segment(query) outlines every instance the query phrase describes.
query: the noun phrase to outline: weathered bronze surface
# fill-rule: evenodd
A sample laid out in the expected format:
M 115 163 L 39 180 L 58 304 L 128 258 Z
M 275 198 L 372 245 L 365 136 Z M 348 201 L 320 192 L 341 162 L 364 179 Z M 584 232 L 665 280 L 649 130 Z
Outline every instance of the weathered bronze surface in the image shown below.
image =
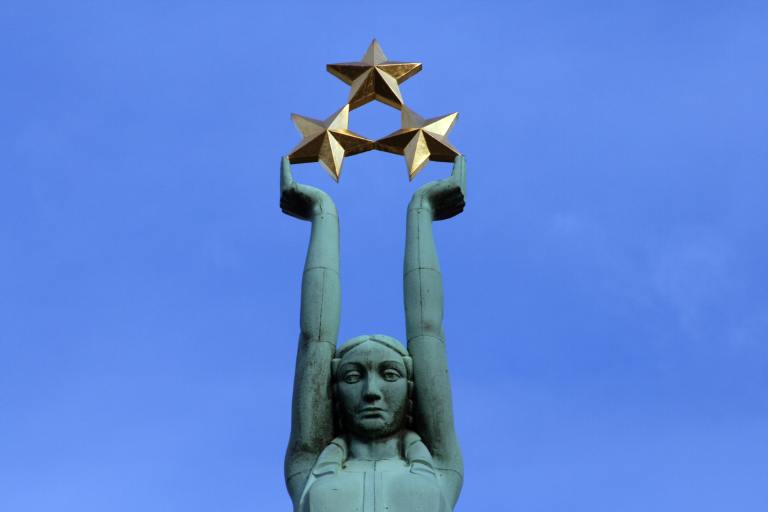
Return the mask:
M 388 61 L 378 42 L 374 39 L 363 57 L 362 61 L 333 64 L 327 64 L 327 70 L 332 74 L 351 86 L 348 102 L 352 110 L 374 100 L 378 100 L 399 110 L 404 103 L 398 85 L 422 69 L 421 63 Z
M 448 219 L 464 209 L 465 159 L 458 155 L 450 178 L 424 184 L 414 193 L 407 210 L 405 258 L 403 273 L 407 348 L 392 337 L 379 334 L 358 336 L 337 348 L 340 317 L 339 225 L 336 207 L 329 195 L 322 190 L 294 182 L 288 157 L 282 159 L 280 208 L 288 215 L 312 222 L 311 235 L 302 280 L 299 342 L 294 383 L 291 433 L 285 461 L 285 479 L 296 512 L 450 512 L 458 499 L 463 481 L 463 463 L 455 431 L 443 325 L 443 301 L 442 280 L 432 229 L 433 221 Z
M 303 136 L 303 140 L 299 144 L 288 156 L 291 163 L 297 163 L 320 162 L 335 181 L 339 180 L 344 157 L 350 155 L 369 151 L 375 147 L 374 142 L 353 132 L 348 130 L 349 104 L 345 106 L 325 120 L 321 121 L 296 114 L 292 114 L 292 120 Z

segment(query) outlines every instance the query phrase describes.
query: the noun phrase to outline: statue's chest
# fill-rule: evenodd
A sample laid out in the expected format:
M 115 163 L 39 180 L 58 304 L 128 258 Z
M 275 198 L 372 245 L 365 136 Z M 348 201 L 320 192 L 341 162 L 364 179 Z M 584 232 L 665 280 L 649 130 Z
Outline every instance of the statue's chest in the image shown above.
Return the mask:
M 318 478 L 310 488 L 303 507 L 303 512 L 441 512 L 449 510 L 445 504 L 436 477 L 430 472 L 413 468 L 402 461 L 348 461 L 342 471 Z

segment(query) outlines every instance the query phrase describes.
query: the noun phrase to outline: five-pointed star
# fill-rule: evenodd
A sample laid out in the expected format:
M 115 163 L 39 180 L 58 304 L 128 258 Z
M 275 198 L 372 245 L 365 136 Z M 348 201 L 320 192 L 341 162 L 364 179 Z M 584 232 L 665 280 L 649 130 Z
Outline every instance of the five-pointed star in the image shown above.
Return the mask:
M 399 110 L 403 105 L 403 100 L 398 85 L 422 69 L 421 63 L 411 63 L 392 61 L 388 61 L 378 42 L 374 39 L 360 62 L 352 62 L 327 65 L 327 70 L 332 74 L 351 86 L 349 100 L 350 108 L 354 109 L 376 99 Z
M 447 141 L 447 136 L 455 123 L 459 113 L 455 113 L 425 120 L 407 107 L 403 106 L 402 111 L 402 129 L 376 141 L 376 147 L 380 150 L 405 156 L 410 181 L 429 161 L 453 162 L 456 156 L 461 154 Z
M 291 116 L 294 123 L 303 136 L 303 140 L 298 145 L 288 156 L 290 163 L 297 163 L 320 162 L 326 169 L 334 180 L 338 182 L 344 156 L 360 153 L 371 150 L 376 146 L 374 142 L 348 130 L 349 105 L 347 104 L 324 121 L 317 120 L 295 114 Z

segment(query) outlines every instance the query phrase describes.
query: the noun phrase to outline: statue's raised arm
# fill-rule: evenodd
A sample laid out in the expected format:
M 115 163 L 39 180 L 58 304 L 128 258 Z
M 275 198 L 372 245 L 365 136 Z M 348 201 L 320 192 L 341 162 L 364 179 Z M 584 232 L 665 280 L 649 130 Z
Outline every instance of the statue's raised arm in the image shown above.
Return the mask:
M 330 395 L 331 367 L 338 336 L 340 312 L 339 245 L 339 224 L 335 205 L 326 193 L 316 188 L 296 183 L 293 179 L 288 158 L 283 158 L 281 168 L 281 188 L 280 205 L 283 212 L 294 217 L 312 222 L 311 236 L 302 279 L 300 329 L 293 394 L 291 433 L 285 461 L 285 476 L 288 489 L 293 501 L 297 503 L 318 456 L 333 438 L 334 432 L 332 399 Z
M 451 218 L 464 210 L 465 161 L 463 156 L 457 156 L 451 177 L 428 183 L 416 191 L 408 207 L 407 216 L 404 270 L 404 293 L 408 350 L 413 360 L 414 386 L 414 419 L 416 430 L 421 436 L 432 455 L 445 489 L 455 503 L 460 491 L 463 475 L 463 464 L 455 431 L 443 325 L 443 296 L 442 279 L 433 236 L 432 221 Z

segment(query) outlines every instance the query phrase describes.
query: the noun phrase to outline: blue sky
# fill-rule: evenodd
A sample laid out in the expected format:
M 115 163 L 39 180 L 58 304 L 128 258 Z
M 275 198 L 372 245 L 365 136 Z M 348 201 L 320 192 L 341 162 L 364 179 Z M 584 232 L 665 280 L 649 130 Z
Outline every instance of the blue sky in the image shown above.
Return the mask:
M 468 157 L 468 207 L 461 216 L 435 226 L 446 287 L 446 324 L 458 426 L 466 461 L 466 483 L 457 511 L 764 511 L 768 505 L 768 275 L 768 67 L 768 8 L 764 2 L 639 2 L 141 2 L 5 2 L 0 8 L 0 150 L 0 511 L 242 511 L 291 509 L 282 478 L 298 317 L 299 285 L 309 226 L 279 213 L 278 160 L 299 141 L 289 113 L 324 118 L 344 104 L 349 87 L 324 71 L 325 63 L 359 59 L 374 36 L 391 59 L 422 61 L 425 69 L 401 87 L 407 104 L 426 117 L 461 112 L 450 140 Z M 294 167 L 296 179 L 327 189 L 337 202 L 342 221 L 342 339 L 374 331 L 403 337 L 401 274 L 405 206 L 416 185 L 448 175 L 451 166 L 433 162 L 410 184 L 401 156 L 368 153 L 347 159 L 339 186 L 316 163 Z M 369 104 L 351 114 L 351 129 L 375 139 L 399 127 L 397 110 Z

